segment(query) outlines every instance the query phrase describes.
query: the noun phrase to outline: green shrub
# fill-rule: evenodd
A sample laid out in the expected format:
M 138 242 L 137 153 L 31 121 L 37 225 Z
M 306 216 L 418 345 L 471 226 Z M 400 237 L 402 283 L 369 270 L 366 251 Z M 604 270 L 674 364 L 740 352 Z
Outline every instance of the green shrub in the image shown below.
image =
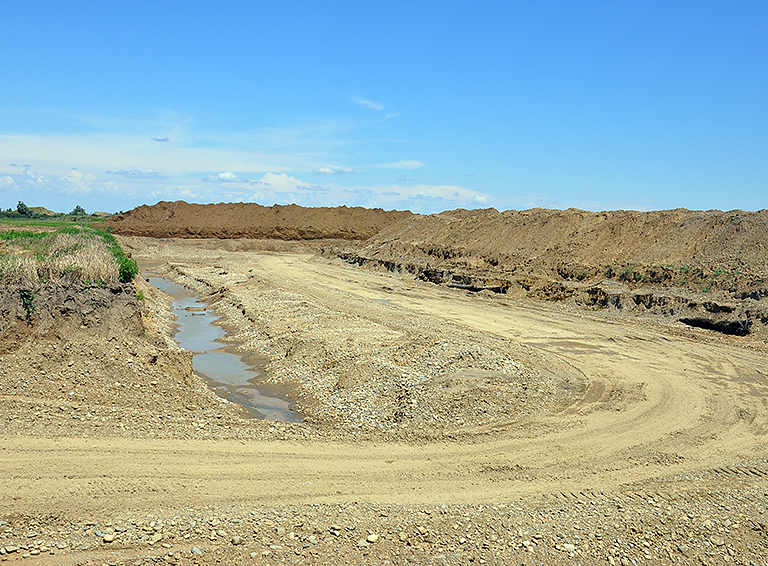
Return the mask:
M 32 290 L 20 290 L 20 296 L 22 304 L 26 311 L 28 317 L 35 312 L 35 308 L 33 302 L 35 294 Z
M 134 260 L 122 254 L 116 258 L 119 265 L 119 274 L 118 278 L 121 283 L 131 283 L 138 273 L 138 266 Z

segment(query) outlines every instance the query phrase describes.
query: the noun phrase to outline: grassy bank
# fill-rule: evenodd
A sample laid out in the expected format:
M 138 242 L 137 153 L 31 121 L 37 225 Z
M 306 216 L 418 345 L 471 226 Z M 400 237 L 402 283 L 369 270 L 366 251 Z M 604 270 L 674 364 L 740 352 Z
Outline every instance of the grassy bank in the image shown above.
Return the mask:
M 0 232 L 0 284 L 33 288 L 48 284 L 64 284 L 82 282 L 105 286 L 114 284 L 131 282 L 138 271 L 135 261 L 127 256 L 113 235 L 103 230 L 89 226 L 37 221 L 18 226 L 14 221 L 9 230 L 8 222 L 3 222 L 5 230 Z

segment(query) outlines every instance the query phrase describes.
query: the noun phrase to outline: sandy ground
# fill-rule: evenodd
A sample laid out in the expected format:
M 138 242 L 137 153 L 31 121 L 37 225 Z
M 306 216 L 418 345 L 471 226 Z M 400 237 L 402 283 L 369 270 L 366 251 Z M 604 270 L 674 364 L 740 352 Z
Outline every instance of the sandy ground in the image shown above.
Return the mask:
M 308 254 L 212 249 L 212 243 L 124 238 L 137 260 L 206 294 L 249 349 L 285 349 L 286 337 L 329 336 L 322 348 L 366 339 L 362 333 L 390 331 L 395 340 L 408 341 L 402 321 L 456 338 L 464 334 L 477 351 L 505 349 L 505 357 L 519 356 L 519 379 L 531 384 L 549 373 L 562 383 L 539 396 L 509 398 L 519 412 L 529 402 L 535 411 L 506 420 L 500 416 L 425 428 L 417 418 L 386 430 L 340 423 L 337 435 L 332 420 L 299 426 L 286 440 L 248 438 L 224 440 L 131 438 L 98 434 L 85 438 L 20 435 L 2 436 L 0 500 L 7 528 L 0 546 L 18 544 L 30 521 L 53 536 L 76 524 L 115 525 L 143 514 L 167 521 L 166 548 L 138 536 L 114 543 L 86 544 L 22 559 L 23 549 L 0 555 L 0 561 L 47 564 L 156 560 L 209 563 L 335 563 L 417 563 L 495 563 L 719 563 L 766 563 L 765 501 L 768 490 L 768 365 L 763 344 L 700 330 L 615 318 L 553 305 L 446 289 L 404 277 L 363 270 Z M 279 518 L 303 514 L 328 516 L 315 541 L 295 548 L 280 540 Z M 174 516 L 179 524 L 203 515 L 229 516 L 233 525 L 224 535 L 204 536 L 205 552 L 194 553 L 202 544 L 167 526 Z M 297 300 L 310 312 L 324 312 L 326 326 L 277 330 L 279 322 L 306 320 L 295 316 Z M 422 532 L 416 545 L 410 529 L 435 518 L 429 513 L 444 513 L 445 521 L 435 524 L 433 540 Z M 484 539 L 470 549 L 454 534 L 472 524 Z M 260 301 L 289 296 L 291 301 L 274 300 L 262 319 L 253 318 Z M 499 387 L 496 381 L 481 380 L 474 385 L 483 390 Z M 276 378 L 293 375 L 276 361 Z M 324 396 L 316 394 L 312 406 L 322 409 Z M 349 529 L 350 512 L 363 526 Z M 323 389 L 321 378 L 305 380 Z M 343 506 L 377 504 L 376 509 Z M 258 533 L 267 528 L 275 541 Z M 399 516 L 400 526 L 386 524 Z

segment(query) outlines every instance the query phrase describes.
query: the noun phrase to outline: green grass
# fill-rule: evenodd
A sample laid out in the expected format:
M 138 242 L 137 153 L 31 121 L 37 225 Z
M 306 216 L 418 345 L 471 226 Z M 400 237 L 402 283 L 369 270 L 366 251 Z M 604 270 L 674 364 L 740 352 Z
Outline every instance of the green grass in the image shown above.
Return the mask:
M 4 225 L 15 226 L 34 226 L 54 228 L 66 226 L 83 226 L 102 222 L 106 219 L 101 218 L 66 216 L 48 218 L 44 217 L 30 218 L 26 217 L 16 218 L 0 218 L 0 226 Z

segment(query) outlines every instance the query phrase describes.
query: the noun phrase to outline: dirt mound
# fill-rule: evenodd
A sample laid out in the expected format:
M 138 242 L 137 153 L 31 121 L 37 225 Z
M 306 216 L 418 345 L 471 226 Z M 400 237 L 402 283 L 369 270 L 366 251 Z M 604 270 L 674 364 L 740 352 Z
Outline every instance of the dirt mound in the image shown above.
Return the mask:
M 392 224 L 414 215 L 409 211 L 385 211 L 381 209 L 349 208 L 344 206 L 333 208 L 306 208 L 296 205 L 275 205 L 267 207 L 252 203 L 226 203 L 202 205 L 177 201 L 173 202 L 161 202 L 152 206 L 145 205 L 107 220 L 104 225 L 112 228 L 116 234 L 163 238 L 172 237 L 195 238 L 266 238 L 288 240 L 336 239 L 353 240 L 365 240 Z
M 0 340 L 0 353 L 6 354 L 14 351 L 27 341 L 45 341 L 56 342 L 69 339 L 84 330 L 103 341 L 122 339 L 127 336 L 134 339 L 143 336 L 144 332 L 137 302 L 130 286 L 118 285 L 108 288 L 84 284 L 76 284 L 69 287 L 47 286 L 36 289 L 6 287 L 0 294 L 0 327 L 3 331 Z
M 390 257 L 396 254 L 429 258 L 430 264 L 505 274 L 541 274 L 565 279 L 620 278 L 625 269 L 632 269 L 624 280 L 633 283 L 660 283 L 678 277 L 682 285 L 699 283 L 711 275 L 717 287 L 732 287 L 728 280 L 737 277 L 765 277 L 768 273 L 768 211 L 752 212 L 691 211 L 683 209 L 651 212 L 619 211 L 595 213 L 572 209 L 564 211 L 538 209 L 500 213 L 492 209 L 479 211 L 453 211 L 425 217 L 414 217 L 385 229 L 370 241 L 364 252 L 372 257 Z M 655 276 L 649 272 L 657 267 Z
M 571 299 L 591 307 L 642 308 L 689 319 L 704 317 L 716 326 L 722 322 L 737 322 L 741 328 L 768 321 L 768 311 L 759 301 L 768 295 L 768 212 L 667 210 L 650 212 L 618 211 L 596 213 L 573 209 L 564 211 L 539 209 L 503 212 L 491 209 L 474 211 L 459 210 L 428 216 L 414 216 L 384 229 L 359 250 L 326 250 L 356 264 L 378 266 L 393 271 L 408 271 L 425 280 L 473 291 L 488 290 L 497 293 L 522 293 L 535 298 L 555 300 Z
M 195 430 L 192 419 L 200 416 L 229 423 L 237 421 L 239 410 L 220 401 L 192 371 L 192 355 L 166 340 L 159 327 L 167 324 L 137 298 L 135 285 L 117 285 L 105 288 L 95 285 L 73 284 L 67 287 L 50 285 L 32 289 L 7 286 L 0 291 L 0 426 L 6 433 L 65 436 L 100 435 L 137 437 L 172 436 Z M 153 293 L 152 288 L 143 281 L 137 281 L 145 294 Z

